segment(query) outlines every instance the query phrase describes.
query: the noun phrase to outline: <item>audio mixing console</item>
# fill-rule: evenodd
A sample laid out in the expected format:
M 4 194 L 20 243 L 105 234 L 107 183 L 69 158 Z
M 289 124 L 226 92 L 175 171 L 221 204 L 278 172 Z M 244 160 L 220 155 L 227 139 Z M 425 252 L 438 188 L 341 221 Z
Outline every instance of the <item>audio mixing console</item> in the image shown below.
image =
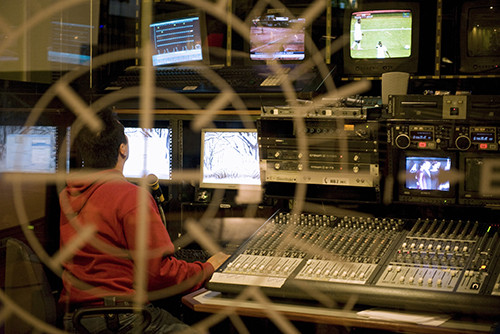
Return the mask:
M 275 214 L 218 269 L 208 284 L 209 289 L 231 295 L 237 294 L 250 285 L 260 287 L 269 297 L 300 299 L 313 299 L 312 290 L 328 295 L 337 302 L 344 303 L 355 297 L 358 304 L 413 310 L 433 310 L 437 312 L 448 312 L 500 316 L 499 259 L 499 228 L 495 225 L 472 221 L 351 217 L 338 217 L 327 215 L 280 213 Z

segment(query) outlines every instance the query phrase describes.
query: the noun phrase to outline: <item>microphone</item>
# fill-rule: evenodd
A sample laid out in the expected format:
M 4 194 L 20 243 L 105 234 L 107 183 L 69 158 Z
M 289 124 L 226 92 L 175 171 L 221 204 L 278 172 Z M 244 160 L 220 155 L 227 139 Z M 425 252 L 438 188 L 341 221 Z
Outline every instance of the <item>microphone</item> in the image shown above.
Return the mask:
M 146 177 L 146 181 L 149 186 L 150 186 L 152 190 L 153 196 L 159 205 L 166 201 L 165 200 L 164 196 L 159 184 L 159 180 L 157 176 L 154 174 L 150 174 Z
M 166 228 L 167 224 L 163 206 L 165 202 L 165 199 L 162 191 L 159 184 L 159 180 L 157 176 L 153 174 L 149 174 L 146 178 L 146 181 L 151 188 L 152 190 L 152 194 L 155 199 L 157 203 L 157 205 L 161 218 L 162 221 Z

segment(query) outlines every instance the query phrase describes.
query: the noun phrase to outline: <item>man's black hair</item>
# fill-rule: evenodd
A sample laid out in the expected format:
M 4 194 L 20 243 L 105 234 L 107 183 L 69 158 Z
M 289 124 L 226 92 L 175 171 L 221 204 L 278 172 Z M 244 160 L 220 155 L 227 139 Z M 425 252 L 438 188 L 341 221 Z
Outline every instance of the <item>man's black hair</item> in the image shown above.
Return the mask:
M 124 126 L 120 123 L 116 114 L 110 108 L 99 111 L 96 115 L 103 121 L 103 127 L 101 131 L 96 132 L 85 126 L 79 131 L 74 140 L 75 149 L 82 160 L 84 168 L 101 169 L 110 169 L 115 167 L 118 160 L 119 148 L 122 143 L 127 144 L 127 138 L 124 131 Z

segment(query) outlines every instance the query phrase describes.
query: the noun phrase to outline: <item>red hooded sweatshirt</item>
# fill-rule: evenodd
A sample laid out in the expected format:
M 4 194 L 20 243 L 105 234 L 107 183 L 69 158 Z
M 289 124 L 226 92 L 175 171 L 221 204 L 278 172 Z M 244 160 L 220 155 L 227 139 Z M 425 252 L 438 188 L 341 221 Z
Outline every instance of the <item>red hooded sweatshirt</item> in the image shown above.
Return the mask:
M 173 258 L 174 246 L 162 221 L 155 201 L 149 192 L 127 181 L 119 170 L 107 170 L 84 176 L 74 173 L 67 179 L 67 186 L 60 194 L 61 215 L 60 222 L 60 238 L 61 252 L 66 247 L 79 246 L 72 252 L 73 256 L 64 262 L 63 289 L 59 302 L 73 304 L 91 304 L 102 303 L 103 296 L 131 297 L 134 293 L 134 281 L 137 256 L 134 251 L 136 247 L 137 224 L 140 220 L 139 213 L 140 206 L 139 202 L 140 192 L 145 192 L 149 224 L 147 239 L 147 279 L 148 291 L 156 291 L 183 283 L 177 292 L 193 291 L 200 288 L 215 270 L 211 264 L 198 262 L 190 263 Z M 79 235 L 84 235 L 84 227 L 96 229 L 91 237 L 77 243 Z M 83 228 L 81 232 L 76 231 Z

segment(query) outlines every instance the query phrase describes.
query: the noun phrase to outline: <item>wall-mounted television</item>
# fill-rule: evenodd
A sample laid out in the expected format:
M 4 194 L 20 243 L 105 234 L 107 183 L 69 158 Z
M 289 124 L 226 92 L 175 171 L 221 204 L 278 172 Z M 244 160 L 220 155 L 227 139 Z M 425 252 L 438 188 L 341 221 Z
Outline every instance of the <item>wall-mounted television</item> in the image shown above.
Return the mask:
M 465 1 L 461 9 L 460 32 L 460 72 L 465 73 L 500 73 L 500 22 L 499 18 L 500 12 L 500 5 L 498 1 L 488 0 L 481 0 L 477 1 Z
M 398 200 L 402 202 L 438 204 L 456 204 L 456 199 L 457 180 L 458 168 L 456 154 L 453 152 L 435 152 L 426 150 L 416 151 L 399 151 L 398 169 L 396 172 L 398 182 L 397 193 Z
M 250 59 L 257 61 L 297 61 L 305 59 L 305 39 L 306 23 L 304 18 L 298 17 L 297 18 L 283 15 L 269 14 L 252 19 L 252 24 L 250 28 Z
M 309 58 L 310 52 L 307 47 L 307 39 L 311 37 L 312 27 L 311 22 L 307 22 L 305 18 L 302 14 L 304 8 L 296 7 L 290 7 L 285 9 L 266 8 L 259 13 L 252 13 L 248 34 L 248 42 L 246 42 L 244 50 L 247 54 L 245 61 L 245 65 L 252 65 L 281 64 L 296 65 L 301 64 Z
M 150 36 L 153 49 L 152 62 L 152 66 L 169 66 L 187 63 L 198 63 L 201 65 L 209 65 L 209 57 L 208 46 L 206 42 L 207 33 L 204 12 L 194 9 L 172 12 L 155 16 L 154 21 L 150 26 Z
M 344 35 L 348 36 L 349 43 L 344 46 L 344 75 L 363 76 L 380 76 L 386 72 L 407 72 L 413 74 L 418 72 L 420 17 L 420 7 L 418 3 L 408 2 L 392 2 L 390 3 L 382 3 L 364 4 L 355 9 L 346 10 L 344 20 Z
M 145 129 L 131 125 L 128 121 L 123 121 L 125 128 L 125 133 L 128 139 L 129 153 L 129 157 L 125 163 L 123 173 L 125 177 L 132 180 L 147 176 L 149 174 L 153 174 L 157 176 L 159 180 L 170 180 L 172 177 L 172 143 L 171 139 L 172 135 L 171 128 L 167 126 L 156 126 L 152 128 Z
M 260 171 L 258 135 L 256 129 L 239 128 L 241 129 L 204 128 L 201 134 L 200 188 L 211 189 L 238 189 L 242 186 L 248 188 L 253 186 L 260 189 L 261 182 Z

